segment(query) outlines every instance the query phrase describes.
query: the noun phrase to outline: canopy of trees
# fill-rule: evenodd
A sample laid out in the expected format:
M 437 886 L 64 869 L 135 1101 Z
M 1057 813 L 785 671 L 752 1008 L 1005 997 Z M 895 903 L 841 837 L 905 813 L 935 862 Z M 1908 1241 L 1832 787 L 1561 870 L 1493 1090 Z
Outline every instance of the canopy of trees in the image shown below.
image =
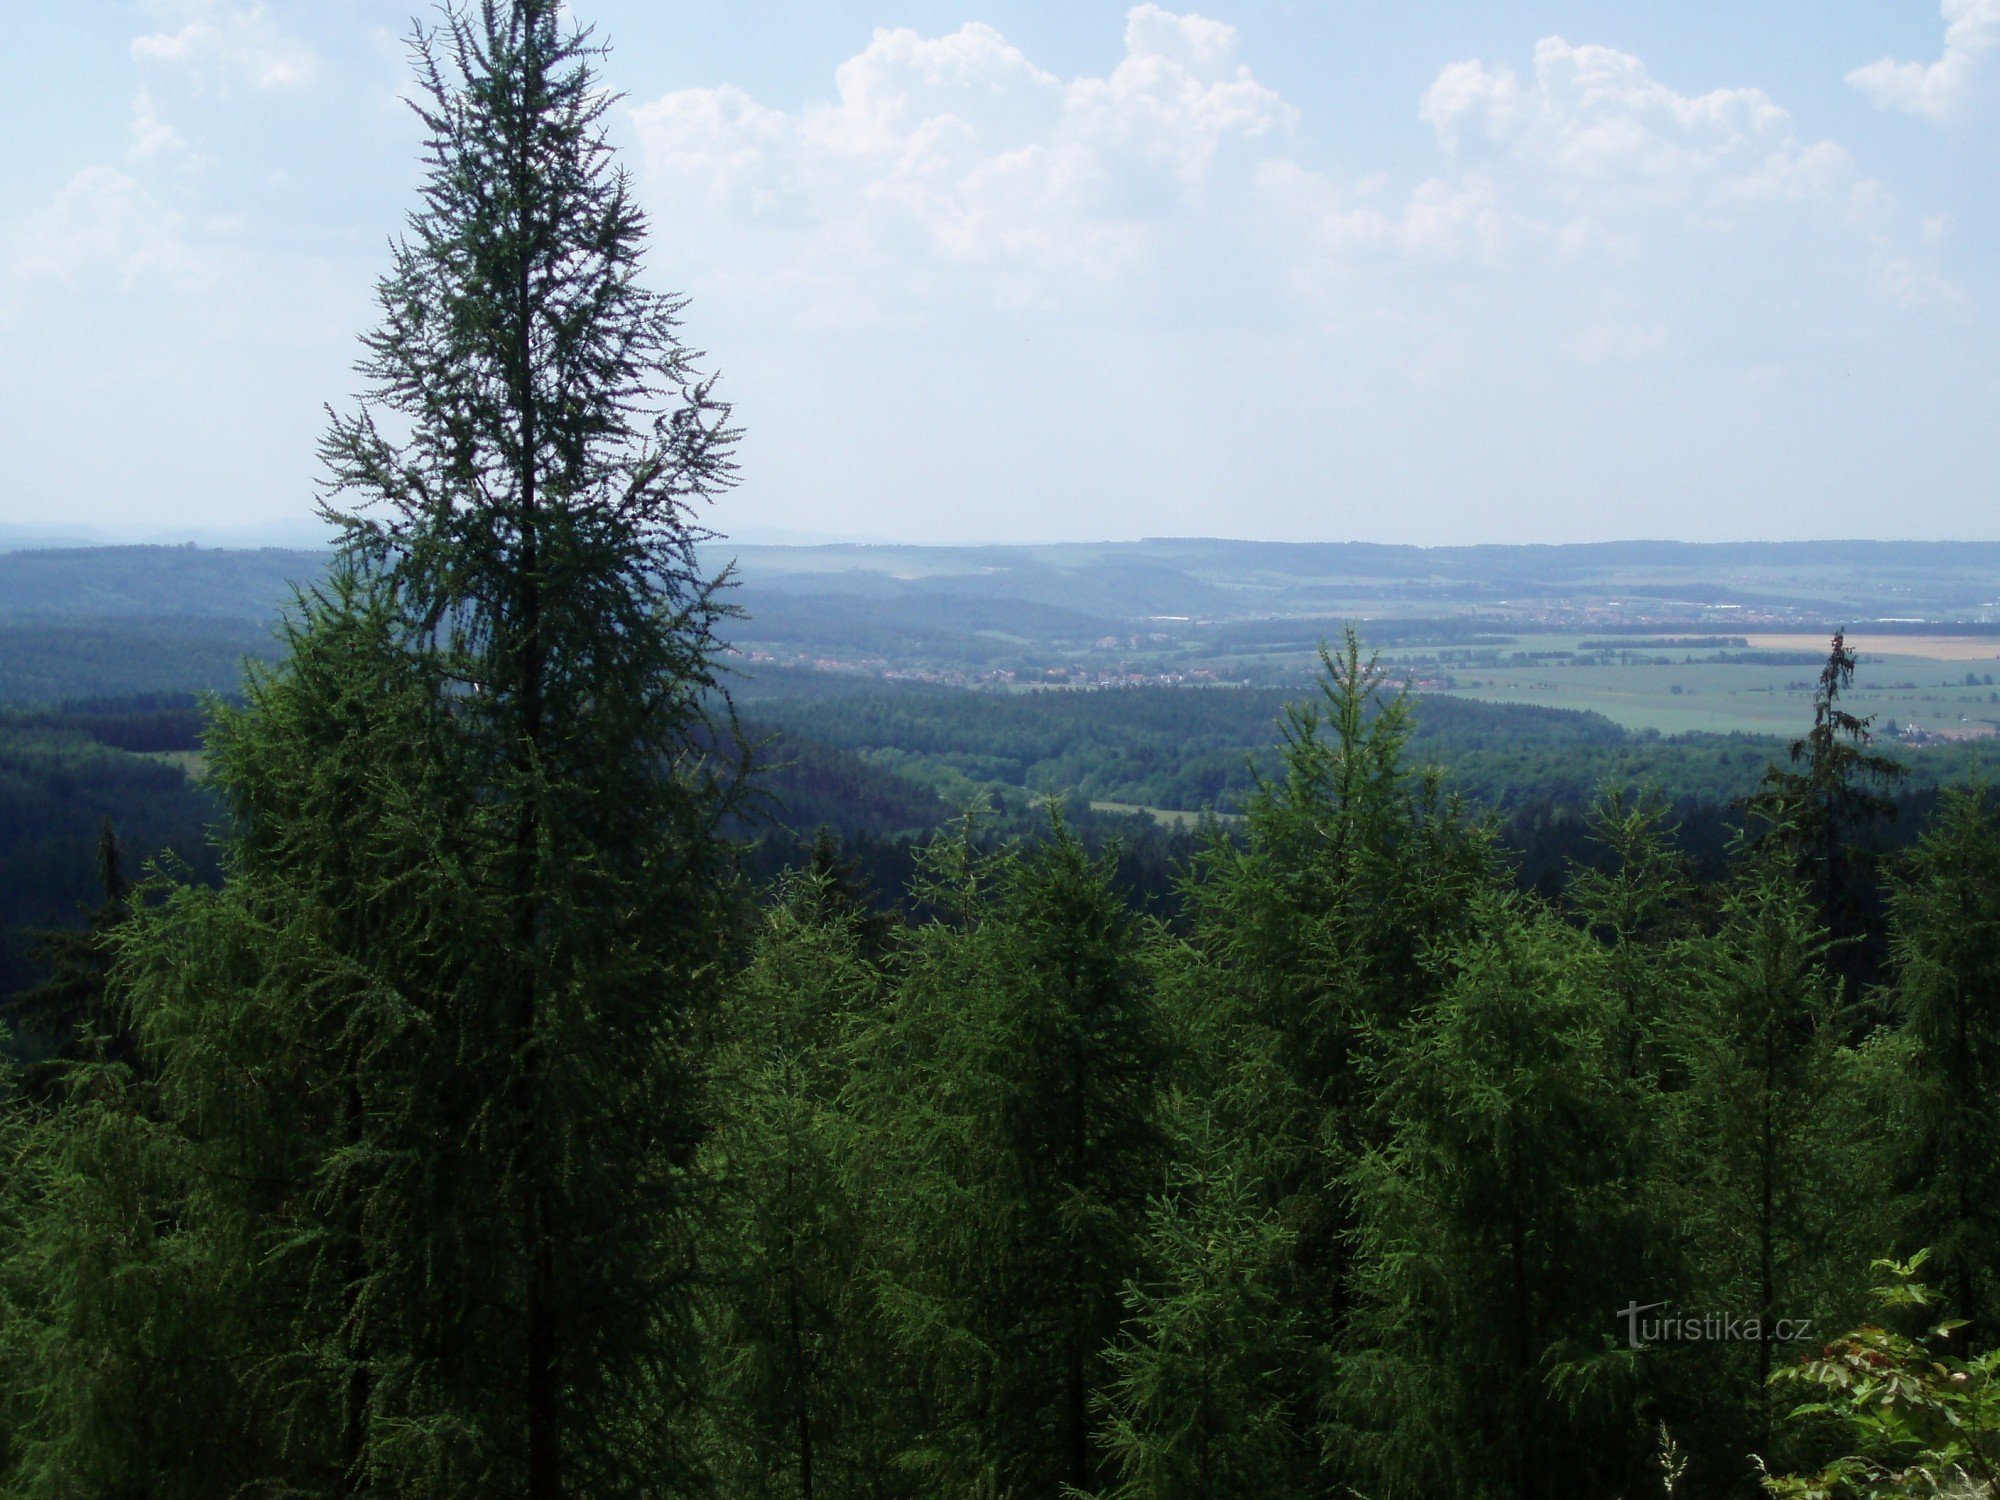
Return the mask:
M 323 444 L 340 561 L 288 617 L 277 660 L 207 711 L 208 860 L 135 872 L 98 805 L 190 732 L 186 701 L 99 703 L 5 725 L 0 790 L 33 818 L 40 788 L 69 787 L 49 848 L 96 850 L 89 925 L 43 943 L 40 978 L 12 995 L 0 1096 L 0 1490 L 26 1496 L 1297 1497 L 1963 1494 L 1991 1453 L 2000 1124 L 2000 808 L 1978 783 L 1954 789 L 1902 858 L 1883 858 L 1887 767 L 1840 699 L 1852 663 L 1836 636 L 1807 734 L 1761 781 L 1707 868 L 1684 859 L 1665 800 L 1618 791 L 1594 805 L 1561 880 L 1522 883 L 1491 813 L 1423 752 L 1430 730 L 1348 634 L 1235 791 L 1239 824 L 1207 823 L 1175 861 L 1173 901 L 1137 901 L 1117 857 L 1056 803 L 1026 840 L 966 821 L 909 844 L 902 889 L 870 893 L 831 834 L 759 890 L 739 834 L 755 809 L 716 660 L 729 609 L 698 557 L 699 508 L 731 482 L 730 415 L 680 336 L 681 305 L 639 281 L 640 217 L 606 147 L 594 49 L 550 0 L 491 0 L 418 35 L 427 177 L 365 343 L 366 392 Z M 1868 1311 L 1871 1257 L 1920 1245 L 1963 1323 L 1832 1339 Z M 1091 726 L 1086 700 L 994 731 L 991 756 L 1025 774 Z M 887 793 L 827 723 L 821 795 L 923 820 L 937 809 Z M 1537 718 L 1536 756 L 1570 758 L 1625 741 L 1578 715 Z M 162 765 L 148 844 L 185 838 L 186 779 Z M 1187 738 L 1212 701 L 1147 699 L 1150 735 Z M 1795 1415 L 1801 1381 L 1842 1393 Z M 886 695 L 852 713 L 910 714 Z

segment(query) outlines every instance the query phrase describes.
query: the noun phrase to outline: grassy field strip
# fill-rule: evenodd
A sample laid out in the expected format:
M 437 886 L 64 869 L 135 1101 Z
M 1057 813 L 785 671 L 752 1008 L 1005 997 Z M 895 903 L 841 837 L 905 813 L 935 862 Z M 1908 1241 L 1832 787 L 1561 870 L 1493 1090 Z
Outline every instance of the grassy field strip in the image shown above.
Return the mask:
M 1983 662 L 2000 660 L 2000 638 L 1988 636 L 1904 636 L 1862 633 L 1850 633 L 1845 637 L 1848 647 L 1862 654 L 1903 657 L 1942 662 Z M 1803 651 L 1824 651 L 1829 643 L 1825 633 L 1774 633 L 1745 635 L 1751 649 Z
M 179 767 L 190 781 L 198 782 L 203 779 L 206 769 L 206 752 L 198 750 L 138 752 L 141 758 Z
M 1795 734 L 1810 724 L 1814 671 L 1811 667 L 1698 662 L 1667 664 L 1469 667 L 1460 669 L 1451 692 L 1474 699 L 1596 711 L 1629 728 L 1675 733 L 1693 731 Z M 1996 659 L 1931 655 L 1933 639 L 1923 640 L 1924 654 L 1885 656 L 1865 651 L 1848 700 L 1855 712 L 1876 716 L 1878 729 L 1915 723 L 1933 732 L 1987 733 L 2000 721 L 2000 701 L 1980 670 L 1975 683 L 1963 683 L 1964 675 Z M 2000 643 L 1981 641 L 1989 651 Z
M 1130 814 L 1141 813 L 1149 815 L 1162 826 L 1179 829 L 1190 829 L 1198 826 L 1204 814 L 1197 811 L 1170 809 L 1106 800 L 1092 800 L 1090 806 L 1094 811 L 1118 814 Z M 1243 822 L 1242 815 L 1230 813 L 1211 813 L 1219 823 L 1230 824 Z

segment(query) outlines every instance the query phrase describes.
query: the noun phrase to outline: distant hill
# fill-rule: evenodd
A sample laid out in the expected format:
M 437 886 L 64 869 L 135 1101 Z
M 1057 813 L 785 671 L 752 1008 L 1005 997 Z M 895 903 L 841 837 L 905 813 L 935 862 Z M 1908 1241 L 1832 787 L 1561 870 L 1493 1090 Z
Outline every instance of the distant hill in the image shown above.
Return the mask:
M 1131 542 L 971 547 L 711 544 L 703 554 L 711 570 L 735 566 L 731 600 L 743 613 L 724 633 L 759 670 L 913 674 L 938 682 L 1044 681 L 1076 670 L 1166 682 L 1191 678 L 1278 681 L 1295 668 L 1266 662 L 1280 646 L 1297 653 L 1357 620 L 1374 646 L 1421 638 L 1441 647 L 1499 643 L 1494 633 L 1553 628 L 1733 631 L 1752 621 L 1788 631 L 1885 620 L 1971 622 L 2000 629 L 2000 543 L 1824 542 L 1700 544 L 1641 541 L 1563 546 L 1410 547 L 1357 543 L 1290 544 L 1198 538 L 1157 538 Z M 0 552 L 0 700 L 233 686 L 244 654 L 269 655 L 272 623 L 297 589 L 324 574 L 328 552 L 188 546 L 41 547 Z
M 0 616 L 125 618 L 170 616 L 267 621 L 290 599 L 295 585 L 317 580 L 327 567 L 327 553 L 278 549 L 240 550 L 186 546 L 53 547 L 0 553 Z
M 1273 543 L 1194 538 L 1159 538 L 1120 543 L 971 547 L 710 545 L 703 553 L 711 567 L 737 564 L 738 602 L 750 610 L 815 596 L 837 613 L 889 601 L 906 601 L 942 625 L 941 611 L 966 632 L 1077 635 L 1107 623 L 1181 614 L 1221 619 L 1349 611 L 1401 615 L 1520 606 L 1526 600 L 1639 599 L 1817 609 L 1834 617 L 2000 615 L 2000 542 L 1957 543 L 1848 541 L 1702 544 L 1648 541 L 1542 546 L 1413 547 L 1357 543 Z M 121 617 L 171 615 L 267 620 L 299 584 L 319 577 L 329 554 L 308 549 L 122 546 L 36 548 L 0 553 L 0 615 Z
M 1389 615 L 1530 608 L 1535 603 L 1617 602 L 1628 595 L 1681 607 L 1692 618 L 1705 606 L 1762 606 L 1836 620 L 1894 615 L 2000 617 L 2000 543 L 1841 541 L 1705 544 L 1651 541 L 1556 545 L 1424 547 L 1355 543 L 1282 543 L 1159 537 L 1136 542 L 1008 547 L 825 546 L 713 548 L 716 558 L 735 557 L 750 596 L 765 592 L 856 595 L 880 599 L 946 593 L 969 598 L 1007 597 L 1130 619 L 1185 614 L 1219 619 L 1347 611 Z

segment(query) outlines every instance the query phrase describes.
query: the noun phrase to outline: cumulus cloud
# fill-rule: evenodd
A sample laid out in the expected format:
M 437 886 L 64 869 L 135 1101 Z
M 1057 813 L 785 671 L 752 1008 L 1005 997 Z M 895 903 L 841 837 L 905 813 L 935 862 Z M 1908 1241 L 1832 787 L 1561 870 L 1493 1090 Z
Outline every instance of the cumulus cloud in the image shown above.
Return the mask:
M 1470 259 L 1491 263 L 1528 241 L 1549 240 L 1545 226 L 1514 213 L 1503 204 L 1497 183 L 1476 173 L 1455 181 L 1435 177 L 1419 185 L 1402 202 L 1383 203 L 1385 181 L 1371 177 L 1349 187 L 1287 159 L 1272 159 L 1258 168 L 1257 187 L 1264 204 L 1295 232 L 1306 255 L 1332 261 L 1385 256 L 1432 260 Z
M 1631 260 L 1649 242 L 1741 230 L 1757 217 L 1785 216 L 1862 247 L 1877 269 L 1877 285 L 1906 304 L 1921 300 L 1905 290 L 1925 281 L 1923 260 L 1898 248 L 1891 198 L 1837 143 L 1803 137 L 1790 114 L 1762 90 L 1734 86 L 1687 94 L 1661 81 L 1632 53 L 1550 37 L 1537 44 L 1527 77 L 1506 65 L 1463 60 L 1443 67 L 1422 97 L 1418 112 L 1438 142 L 1445 168 L 1399 199 L 1390 199 L 1382 179 L 1364 178 L 1349 186 L 1287 160 L 1267 160 L 1257 174 L 1264 206 L 1296 241 L 1295 281 L 1323 292 L 1363 257 L 1556 267 L 1588 260 L 1610 265 Z M 1592 362 L 1654 354 L 1653 325 L 1595 325 L 1568 345 L 1572 355 Z
M 21 223 L 11 236 L 9 265 L 16 288 L 40 281 L 54 281 L 73 285 L 86 278 L 107 277 L 126 290 L 149 275 L 160 274 L 183 282 L 202 278 L 202 264 L 185 239 L 183 215 L 166 207 L 133 176 L 108 166 L 90 166 L 76 173 L 48 204 Z
M 155 0 L 149 7 L 160 29 L 135 37 L 130 47 L 135 60 L 181 67 L 199 86 L 220 92 L 238 81 L 262 90 L 292 87 L 305 82 L 316 72 L 317 60 L 309 49 L 274 23 L 261 0 L 235 5 L 223 0 Z
M 1659 79 L 1632 53 L 1551 37 L 1536 45 L 1530 69 L 1463 60 L 1441 68 L 1417 108 L 1439 146 L 1440 167 L 1413 189 L 1397 190 L 1381 175 L 1345 179 L 1275 155 L 1255 171 L 1257 198 L 1289 284 L 1343 327 L 1386 321 L 1443 339 L 1452 319 L 1475 315 L 1469 307 L 1445 314 L 1438 296 L 1476 271 L 1539 287 L 1549 301 L 1544 327 L 1582 330 L 1549 341 L 1585 365 L 1652 361 L 1684 353 L 1668 326 L 1703 326 L 1731 264 L 1754 279 L 1774 253 L 1850 263 L 1855 283 L 1904 308 L 1953 311 L 1969 303 L 1937 261 L 1944 223 L 1912 217 L 1835 142 L 1810 138 L 1780 104 L 1761 89 L 1734 86 L 1686 93 Z M 1701 289 L 1648 276 L 1639 266 L 1669 267 L 1712 253 L 1715 270 Z M 1574 303 L 1608 298 L 1628 309 L 1616 317 L 1582 315 Z
M 1532 79 L 1523 80 L 1511 67 L 1464 61 L 1444 68 L 1423 98 L 1420 114 L 1454 158 L 1481 163 L 1506 162 L 1550 197 L 1597 210 L 1664 207 L 1722 216 L 1746 205 L 1810 202 L 1848 212 L 1866 212 L 1881 190 L 1858 172 L 1845 150 L 1831 142 L 1801 140 L 1790 115 L 1758 88 L 1720 88 L 1699 94 L 1683 94 L 1653 78 L 1641 59 L 1622 51 L 1549 37 L 1536 45 Z
M 1941 10 L 1946 27 L 1942 56 L 1935 62 L 1924 64 L 1885 57 L 1848 73 L 1846 81 L 1880 107 L 1936 120 L 1948 115 L 1968 96 L 1984 56 L 2000 45 L 2000 0 L 1942 0 Z
M 142 162 L 185 155 L 188 148 L 184 137 L 157 111 L 150 92 L 142 89 L 133 99 L 132 139 L 127 151 L 128 160 Z
M 1958 311 L 1968 307 L 1970 299 L 1964 289 L 1955 282 L 1929 257 L 1885 250 L 1876 267 L 1877 288 L 1892 301 L 1908 309 Z
M 1673 347 L 1671 335 L 1663 321 L 1642 325 L 1603 320 L 1590 325 L 1564 344 L 1564 349 L 1574 358 L 1586 364 L 1621 363 L 1637 363 L 1659 358 L 1671 352 Z
M 738 229 L 737 274 L 783 278 L 821 298 L 852 295 L 872 278 L 904 297 L 930 280 L 980 277 L 999 302 L 1016 306 L 1058 300 L 1071 288 L 1098 289 L 1149 270 L 1162 237 L 1199 207 L 1225 178 L 1224 159 L 1292 127 L 1297 112 L 1239 61 L 1237 33 L 1219 22 L 1142 3 L 1128 13 L 1122 57 L 1108 74 L 1064 80 L 1042 69 L 992 27 L 974 22 L 940 38 L 886 28 L 836 70 L 833 100 L 790 111 L 770 108 L 731 86 L 679 91 L 633 108 L 645 184 L 664 232 L 696 206 L 707 246 Z
M 1951 300 L 1916 224 L 1901 226 L 1891 196 L 1835 142 L 1810 138 L 1780 104 L 1756 87 L 1678 91 L 1626 51 L 1545 38 L 1526 69 L 1463 60 L 1441 69 L 1417 107 L 1439 147 L 1437 167 L 1411 185 L 1304 164 L 1292 140 L 1299 112 L 1251 71 L 1230 25 L 1146 2 L 1129 10 L 1117 59 L 1104 73 L 1064 79 L 1040 66 L 995 28 L 974 22 L 941 37 L 885 28 L 836 70 L 829 99 L 780 109 L 731 86 L 677 91 L 633 107 L 643 187 L 665 250 L 706 269 L 700 287 L 816 321 L 869 323 L 918 316 L 929 303 L 1110 309 L 1129 296 L 1147 306 L 1165 292 L 1211 303 L 1224 279 L 1228 298 L 1332 305 L 1361 266 L 1614 267 L 1675 236 L 1725 236 L 1785 221 L 1858 253 L 1879 291 L 1908 306 Z M 1570 352 L 1590 361 L 1652 354 L 1653 323 L 1579 335 Z

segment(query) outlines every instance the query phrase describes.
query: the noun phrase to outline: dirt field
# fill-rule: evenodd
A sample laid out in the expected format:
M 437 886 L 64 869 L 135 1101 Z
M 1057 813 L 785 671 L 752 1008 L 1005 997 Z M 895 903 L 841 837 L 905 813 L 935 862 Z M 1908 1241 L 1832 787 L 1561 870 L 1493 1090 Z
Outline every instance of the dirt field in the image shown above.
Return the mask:
M 1847 635 L 1846 645 L 1864 655 L 1898 656 L 1949 662 L 1986 662 L 2000 660 L 2000 638 L 1979 636 L 1901 636 L 1858 632 Z M 1830 637 L 1823 633 L 1768 633 L 1747 635 L 1750 648 L 1795 651 L 1826 651 Z

